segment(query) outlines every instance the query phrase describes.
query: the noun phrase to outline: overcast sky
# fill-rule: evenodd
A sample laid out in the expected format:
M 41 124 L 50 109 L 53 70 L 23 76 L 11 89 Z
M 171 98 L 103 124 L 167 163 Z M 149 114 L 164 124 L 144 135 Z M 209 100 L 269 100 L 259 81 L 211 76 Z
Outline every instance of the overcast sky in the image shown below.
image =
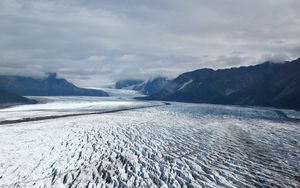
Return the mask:
M 81 86 L 97 87 L 110 84 L 119 79 L 134 78 L 146 79 L 160 75 L 174 77 L 183 72 L 201 68 L 219 68 L 255 64 L 268 60 L 279 61 L 300 57 L 300 0 L 109 0 L 103 1 L 97 0 L 0 0 L 0 74 L 39 76 L 43 76 L 45 72 L 57 72 L 60 77 L 64 77 Z

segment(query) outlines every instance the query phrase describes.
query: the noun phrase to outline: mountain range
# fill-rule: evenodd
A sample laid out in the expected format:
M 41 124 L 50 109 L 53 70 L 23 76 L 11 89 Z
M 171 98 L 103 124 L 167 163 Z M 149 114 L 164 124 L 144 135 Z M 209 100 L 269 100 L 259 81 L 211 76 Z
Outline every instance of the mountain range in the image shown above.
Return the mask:
M 126 80 L 120 80 L 115 83 L 115 89 L 125 89 L 134 90 L 135 86 L 143 83 L 145 81 L 143 80 L 132 79 L 128 79 Z
M 159 91 L 141 99 L 154 100 L 174 101 L 187 102 L 203 103 L 220 104 L 240 105 L 259 106 L 263 106 L 281 108 L 288 108 L 300 110 L 300 58 L 293 61 L 278 63 L 267 62 L 253 66 L 214 70 L 212 69 L 201 69 L 190 72 L 183 73 L 169 83 L 169 84 Z
M 146 80 L 138 80 L 134 79 L 130 80 L 121 80 L 116 82 L 115 87 L 117 89 L 129 89 L 139 91 L 144 94 L 146 95 L 150 95 L 154 94 L 163 89 L 172 81 L 165 77 L 157 77 L 152 79 Z
M 71 83 L 64 79 L 57 78 L 56 73 L 49 73 L 47 77 L 38 79 L 36 78 L 16 76 L 0 76 L 0 89 L 9 92 L 14 93 L 18 95 L 25 96 L 108 96 L 108 94 L 102 90 L 86 89 L 80 88 Z
M 137 98 L 138 99 L 172 101 L 201 103 L 220 104 L 273 107 L 280 108 L 295 109 L 300 110 L 300 58 L 295 60 L 278 63 L 266 62 L 258 65 L 215 70 L 211 69 L 200 69 L 190 72 L 183 73 L 173 80 L 163 77 L 159 77 L 145 81 L 143 80 L 121 80 L 116 83 L 115 88 L 136 90 L 149 96 Z M 47 77 L 38 79 L 36 78 L 17 76 L 0 76 L 0 103 L 2 107 L 5 104 L 17 104 L 21 103 L 25 104 L 37 102 L 21 96 L 109 96 L 106 92 L 100 90 L 80 88 L 64 79 L 58 78 L 55 73 L 49 73 Z

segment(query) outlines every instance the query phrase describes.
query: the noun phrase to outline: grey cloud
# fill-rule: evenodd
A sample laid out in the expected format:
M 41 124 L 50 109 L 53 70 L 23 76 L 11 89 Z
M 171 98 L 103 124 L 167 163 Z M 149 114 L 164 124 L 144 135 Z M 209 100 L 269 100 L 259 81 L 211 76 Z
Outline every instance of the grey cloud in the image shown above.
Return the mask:
M 282 59 L 289 59 L 299 57 L 300 27 L 300 0 L 282 0 L 278 1 L 262 0 L 193 0 L 189 1 L 173 0 L 155 0 L 151 1 L 141 0 L 117 1 L 93 0 L 57 0 L 49 1 L 27 0 L 1 0 L 0 7 L 0 74 L 14 74 L 40 76 L 49 71 L 58 72 L 59 76 L 67 78 L 83 86 L 98 86 L 110 84 L 119 79 L 130 78 L 138 78 L 145 79 L 159 75 L 174 77 L 182 72 L 205 67 L 216 68 L 254 64 L 268 60 L 278 61 Z

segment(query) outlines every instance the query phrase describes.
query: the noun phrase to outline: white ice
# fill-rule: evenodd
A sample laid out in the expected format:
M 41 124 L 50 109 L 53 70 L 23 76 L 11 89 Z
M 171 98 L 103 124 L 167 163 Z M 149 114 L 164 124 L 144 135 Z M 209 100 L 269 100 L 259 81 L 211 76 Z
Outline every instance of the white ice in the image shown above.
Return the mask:
M 283 118 L 271 109 L 261 109 L 211 105 L 175 103 L 171 105 L 140 109 L 104 114 L 72 117 L 14 124 L 0 125 L 0 187 L 135 187 L 300 187 L 299 173 L 300 169 L 300 127 L 299 122 Z M 75 97 L 74 104 L 65 98 L 58 107 L 50 102 L 44 107 L 55 111 L 67 108 L 72 110 L 88 108 L 82 100 Z M 39 108 L 32 106 L 15 107 L 26 114 Z M 94 98 L 84 99 L 90 104 L 95 103 L 101 105 L 104 101 L 94 101 Z M 131 106 L 144 102 L 132 101 L 122 101 Z M 102 105 L 111 109 L 110 105 L 114 106 L 115 99 Z M 46 100 L 54 100 L 50 97 Z
M 40 102 L 38 104 L 26 105 L 21 105 L 8 108 L 0 109 L 0 121 L 11 120 L 15 120 L 45 116 L 56 116 L 70 114 L 90 113 L 97 112 L 102 112 L 121 109 L 134 108 L 153 105 L 154 103 L 131 100 L 132 99 L 121 100 L 115 97 L 29 97 L 37 100 Z M 162 103 L 156 102 L 157 105 Z

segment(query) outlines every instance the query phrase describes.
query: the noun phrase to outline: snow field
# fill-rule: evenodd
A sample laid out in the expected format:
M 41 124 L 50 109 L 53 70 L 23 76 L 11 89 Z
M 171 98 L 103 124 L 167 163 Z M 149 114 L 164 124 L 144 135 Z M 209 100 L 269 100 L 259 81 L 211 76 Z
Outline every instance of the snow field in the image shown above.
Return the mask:
M 199 105 L 199 110 L 191 109 L 191 105 L 183 104 L 174 105 L 106 114 L 74 117 L 34 122 L 27 122 L 15 125 L 4 125 L 0 127 L 0 187 L 10 186 L 31 187 L 100 187 L 104 186 L 113 187 L 262 187 L 300 187 L 299 172 L 300 150 L 300 124 L 296 122 L 255 118 L 243 119 L 228 115 L 213 115 L 201 113 L 203 106 Z

